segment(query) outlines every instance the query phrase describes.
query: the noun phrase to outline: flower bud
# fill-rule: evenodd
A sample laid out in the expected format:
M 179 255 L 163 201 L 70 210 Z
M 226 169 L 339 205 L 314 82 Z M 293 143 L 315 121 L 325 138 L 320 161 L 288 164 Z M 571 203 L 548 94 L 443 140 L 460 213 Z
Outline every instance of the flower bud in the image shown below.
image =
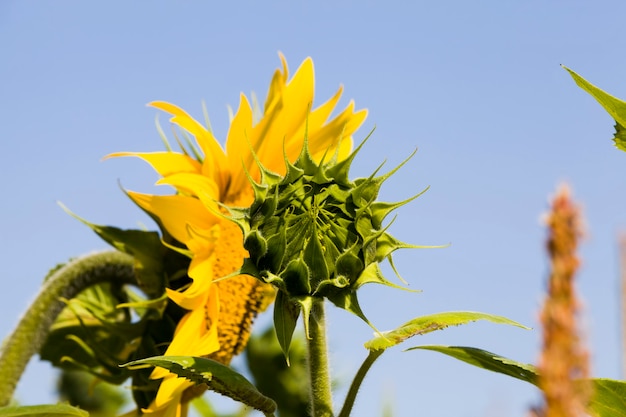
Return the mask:
M 302 310 L 307 327 L 312 298 L 326 298 L 337 306 L 353 313 L 371 325 L 360 308 L 356 293 L 359 287 L 368 283 L 376 283 L 401 288 L 385 279 L 378 265 L 384 259 L 391 259 L 391 253 L 398 249 L 418 247 L 401 242 L 390 235 L 382 224 L 390 212 L 420 195 L 401 202 L 389 203 L 376 201 L 382 183 L 404 163 L 384 176 L 375 176 L 378 170 L 368 178 L 349 180 L 349 168 L 364 142 L 344 160 L 337 162 L 337 154 L 329 161 L 316 163 L 311 157 L 306 140 L 297 160 L 293 164 L 285 158 L 287 169 L 284 178 L 269 171 L 257 161 L 262 175 L 258 183 L 249 177 L 254 191 L 254 201 L 248 209 L 230 209 L 231 219 L 239 225 L 244 235 L 244 247 L 250 253 L 239 272 L 251 275 L 276 287 L 280 291 L 275 307 L 275 325 L 284 351 L 288 352 L 288 346 L 297 318 Z

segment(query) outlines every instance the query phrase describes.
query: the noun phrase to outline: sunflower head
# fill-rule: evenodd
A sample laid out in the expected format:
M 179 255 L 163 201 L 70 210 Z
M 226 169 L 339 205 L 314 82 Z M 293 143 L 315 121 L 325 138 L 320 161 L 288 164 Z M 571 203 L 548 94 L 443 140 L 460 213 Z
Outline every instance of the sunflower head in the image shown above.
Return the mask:
M 362 144 L 345 159 L 339 161 L 336 154 L 317 163 L 311 156 L 306 138 L 301 153 L 293 164 L 285 157 L 286 173 L 283 177 L 270 171 L 257 161 L 262 175 L 259 182 L 250 179 L 254 192 L 254 200 L 248 209 L 230 209 L 231 217 L 243 231 L 245 248 L 249 254 L 240 272 L 251 275 L 276 287 L 278 291 L 275 307 L 275 326 L 286 353 L 296 319 L 303 311 L 306 327 L 313 298 L 326 298 L 337 306 L 353 313 L 369 324 L 358 303 L 356 292 L 365 283 L 376 283 L 398 287 L 384 278 L 378 264 L 383 260 L 391 258 L 391 253 L 400 248 L 413 247 L 392 237 L 383 225 L 383 221 L 393 210 L 411 200 L 395 203 L 378 202 L 377 198 L 381 185 L 394 171 L 378 177 L 375 172 L 369 178 L 349 179 L 349 169 Z

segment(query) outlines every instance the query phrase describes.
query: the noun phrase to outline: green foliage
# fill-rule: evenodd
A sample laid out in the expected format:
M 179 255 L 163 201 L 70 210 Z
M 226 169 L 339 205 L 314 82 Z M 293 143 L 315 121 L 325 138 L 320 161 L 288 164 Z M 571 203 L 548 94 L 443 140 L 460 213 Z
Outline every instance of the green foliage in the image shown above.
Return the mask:
M 528 329 L 528 328 L 516 322 L 501 316 L 475 312 L 446 312 L 425 316 L 419 317 L 409 321 L 394 330 L 382 333 L 365 343 L 366 348 L 372 350 L 383 350 L 396 345 L 411 337 L 418 335 L 422 335 L 430 332 L 444 329 L 450 326 L 457 326 L 479 320 L 485 320 L 500 324 L 506 324 Z
M 525 364 L 476 348 L 452 346 L 418 346 L 408 350 L 420 349 L 440 352 L 477 367 L 509 376 L 537 385 L 538 375 L 535 366 Z M 588 412 L 595 417 L 626 417 L 626 381 L 620 381 L 608 379 L 591 379 L 593 390 L 593 395 L 587 407 Z
M 147 408 L 155 396 L 161 381 L 151 379 L 149 369 L 132 370 L 118 366 L 122 363 L 142 358 L 162 355 L 172 339 L 176 325 L 184 314 L 184 310 L 166 298 L 164 291 L 165 287 L 176 289 L 188 284 L 190 280 L 187 275 L 190 259 L 176 250 L 180 244 L 172 239 L 166 231 L 162 229 L 163 237 L 171 243 L 165 245 L 157 232 L 138 230 L 126 230 L 110 226 L 97 225 L 79 217 L 61 205 L 66 212 L 89 227 L 102 239 L 118 250 L 132 256 L 134 260 L 134 273 L 138 285 L 144 295 L 136 293 L 129 288 L 110 288 L 105 285 L 99 285 L 85 291 L 73 300 L 54 326 L 41 356 L 66 369 L 83 369 L 109 382 L 119 384 L 131 376 L 133 397 L 139 408 Z
M 89 413 L 85 411 L 67 404 L 57 404 L 53 405 L 16 406 L 0 408 L 0 417 L 88 417 Z
M 185 356 L 158 356 L 129 362 L 123 366 L 133 368 L 144 365 L 148 365 L 161 367 L 196 384 L 206 384 L 209 389 L 247 405 L 266 414 L 273 414 L 277 407 L 274 401 L 260 393 L 255 386 L 243 376 L 229 367 L 211 359 Z
M 130 313 L 127 309 L 118 309 L 117 304 L 128 301 L 125 291 L 106 282 L 89 288 L 68 302 L 68 306 L 61 312 L 53 325 L 46 341 L 40 351 L 41 358 L 65 369 L 89 369 L 111 383 L 122 383 L 129 375 L 128 371 L 119 368 L 118 364 L 127 360 L 129 352 L 127 346 L 143 333 L 143 323 L 131 324 Z
M 59 375 L 58 386 L 58 390 L 60 399 L 89 412 L 91 417 L 107 417 L 118 414 L 122 406 L 126 403 L 127 397 L 116 386 L 102 382 L 89 374 L 84 372 L 70 371 L 64 371 Z
M 122 288 L 105 283 L 90 287 L 68 302 L 67 307 L 60 313 L 40 351 L 40 357 L 65 370 L 83 370 L 109 383 L 120 384 L 133 377 L 133 395 L 140 406 L 147 406 L 156 392 L 159 382 L 150 379 L 145 370 L 134 371 L 118 366 L 122 363 L 142 357 L 162 354 L 162 350 L 155 348 L 162 340 L 169 340 L 174 331 L 174 325 L 164 312 L 168 303 L 165 299 L 157 300 L 145 300 L 127 288 Z M 139 320 L 133 321 L 134 316 L 139 316 Z
M 614 138 L 613 138 L 615 146 L 622 151 L 626 151 L 626 102 L 619 99 L 609 94 L 590 83 L 575 72 L 566 67 L 563 68 L 568 71 L 578 86 L 595 98 L 601 105 L 616 121 Z
M 281 346 L 278 342 L 274 329 L 270 327 L 260 335 L 251 337 L 246 348 L 246 362 L 255 383 L 260 392 L 273 399 L 277 404 L 279 417 L 299 417 L 307 415 L 309 407 L 308 380 L 306 369 L 306 350 L 302 334 L 297 333 L 291 343 L 290 358 L 290 365 L 286 364 L 282 352 Z

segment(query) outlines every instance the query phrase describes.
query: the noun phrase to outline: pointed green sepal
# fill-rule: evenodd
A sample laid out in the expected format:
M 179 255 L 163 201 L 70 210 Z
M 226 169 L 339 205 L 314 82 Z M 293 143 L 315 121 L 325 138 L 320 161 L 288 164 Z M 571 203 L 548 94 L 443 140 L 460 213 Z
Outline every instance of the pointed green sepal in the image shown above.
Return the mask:
M 364 314 L 359 304 L 357 296 L 356 291 L 345 290 L 337 293 L 327 295 L 327 297 L 334 305 L 347 311 L 355 315 L 361 319 L 371 327 L 375 332 L 380 333 L 376 328 L 369 320 Z
M 392 212 L 397 209 L 411 202 L 419 197 L 429 190 L 430 187 L 426 187 L 424 190 L 413 196 L 409 198 L 399 202 L 382 202 L 376 201 L 371 204 L 372 218 L 372 225 L 378 229 L 382 228 L 382 223 L 387 216 Z
M 278 291 L 276 296 L 274 308 L 274 326 L 279 344 L 287 362 L 289 365 L 289 350 L 292 338 L 301 309 L 300 305 L 294 302 L 282 291 Z
M 268 250 L 268 245 L 267 241 L 258 230 L 253 230 L 245 236 L 244 241 L 244 248 L 249 252 L 251 257 L 255 264 L 258 264 L 259 260 L 265 256 Z
M 382 272 L 378 263 L 372 263 L 366 267 L 353 285 L 354 288 L 357 289 L 366 284 L 373 283 L 377 284 L 381 284 L 389 287 L 411 292 L 420 292 L 419 290 L 415 290 L 409 289 L 393 283 L 387 280 L 382 273 Z
M 327 170 L 328 175 L 332 177 L 337 184 L 344 185 L 349 185 L 353 183 L 349 179 L 349 172 L 352 164 L 355 158 L 362 148 L 372 135 L 374 131 L 373 128 L 366 137 L 350 154 L 347 158 L 329 167 Z

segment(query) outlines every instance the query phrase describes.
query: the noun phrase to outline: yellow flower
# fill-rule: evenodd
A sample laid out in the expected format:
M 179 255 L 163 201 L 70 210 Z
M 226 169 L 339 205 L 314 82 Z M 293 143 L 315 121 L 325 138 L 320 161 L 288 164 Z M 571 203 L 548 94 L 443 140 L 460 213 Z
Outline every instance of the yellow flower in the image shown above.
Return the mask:
M 192 259 L 187 274 L 192 280 L 191 285 L 177 290 L 167 289 L 168 298 L 188 311 L 179 323 L 165 355 L 208 356 L 227 364 L 246 344 L 253 318 L 267 303 L 268 286 L 251 277 L 242 275 L 217 282 L 213 281 L 230 274 L 241 266 L 247 253 L 243 247 L 242 233 L 237 225 L 215 214 L 220 209 L 217 201 L 226 205 L 244 207 L 253 202 L 253 193 L 246 172 L 258 181 L 260 173 L 254 156 L 268 169 L 282 175 L 286 172 L 284 157 L 294 162 L 300 152 L 307 135 L 312 157 L 319 161 L 325 153 L 336 153 L 341 160 L 350 154 L 352 146 L 352 135 L 364 121 L 367 110 L 355 111 L 353 101 L 338 115 L 329 119 L 342 93 L 342 87 L 327 102 L 312 110 L 314 91 L 314 68 L 311 58 L 305 59 L 290 81 L 285 58 L 280 54 L 283 68 L 276 70 L 272 79 L 261 119 L 256 124 L 253 120 L 253 110 L 245 95 L 241 94 L 239 107 L 230 124 L 224 150 L 210 131 L 177 106 L 163 102 L 154 102 L 149 105 L 172 115 L 171 122 L 194 137 L 202 154 L 199 158 L 171 151 L 151 153 L 117 153 L 109 156 L 136 156 L 148 162 L 162 177 L 157 183 L 173 186 L 178 192 L 174 195 L 162 196 L 128 192 L 135 203 L 154 216 L 172 237 L 186 246 Z M 159 416 L 185 416 L 185 390 L 193 385 L 189 382 L 157 367 L 152 378 L 164 378 L 156 398 L 147 411 Z

